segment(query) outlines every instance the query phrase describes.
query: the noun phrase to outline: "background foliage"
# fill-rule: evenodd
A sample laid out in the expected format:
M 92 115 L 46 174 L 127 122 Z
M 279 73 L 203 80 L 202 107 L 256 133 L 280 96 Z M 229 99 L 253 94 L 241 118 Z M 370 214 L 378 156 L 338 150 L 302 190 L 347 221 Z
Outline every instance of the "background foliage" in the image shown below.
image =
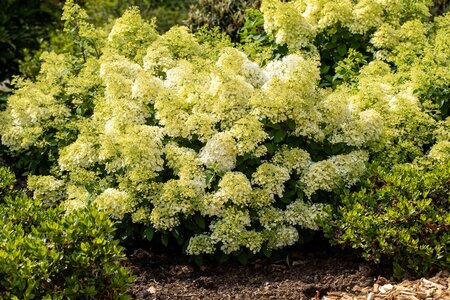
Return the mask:
M 39 48 L 40 44 L 49 38 L 51 32 L 57 28 L 60 19 L 61 5 L 58 1 L 53 1 L 49 0 L 45 1 L 27 0 L 23 1 L 13 0 L 6 0 L 2 2 L 2 8 L 0 12 L 0 81 L 10 78 L 11 75 L 18 74 L 19 70 L 18 66 L 19 62 L 30 50 Z

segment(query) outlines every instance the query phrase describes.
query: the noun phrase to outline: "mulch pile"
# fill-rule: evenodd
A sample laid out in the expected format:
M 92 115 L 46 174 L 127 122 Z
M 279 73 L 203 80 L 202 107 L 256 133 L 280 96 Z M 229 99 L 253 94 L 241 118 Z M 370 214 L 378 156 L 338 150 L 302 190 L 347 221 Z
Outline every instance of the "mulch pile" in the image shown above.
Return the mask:
M 326 300 L 336 300 L 340 299 L 345 300 L 376 300 L 380 299 L 393 300 L 433 300 L 437 299 L 442 300 L 446 300 L 450 299 L 450 278 L 448 272 L 440 272 L 430 279 L 422 278 L 414 281 L 406 280 L 398 284 L 390 284 L 385 278 L 380 277 L 374 285 L 370 288 L 365 288 L 360 295 L 356 295 L 343 292 L 330 292 L 321 299 Z
M 129 291 L 134 299 L 280 299 L 367 300 L 390 299 L 450 299 L 450 281 L 448 272 L 440 272 L 434 277 L 415 280 L 408 280 L 398 283 L 389 278 L 389 274 L 380 269 L 376 269 L 353 253 L 348 253 L 335 249 L 320 252 L 298 253 L 294 255 L 289 267 L 284 260 L 273 264 L 266 261 L 256 261 L 246 266 L 231 262 L 222 265 L 218 264 L 209 264 L 199 267 L 190 265 L 175 255 L 168 253 L 157 254 L 142 249 L 138 249 L 129 255 L 126 264 L 138 277 Z

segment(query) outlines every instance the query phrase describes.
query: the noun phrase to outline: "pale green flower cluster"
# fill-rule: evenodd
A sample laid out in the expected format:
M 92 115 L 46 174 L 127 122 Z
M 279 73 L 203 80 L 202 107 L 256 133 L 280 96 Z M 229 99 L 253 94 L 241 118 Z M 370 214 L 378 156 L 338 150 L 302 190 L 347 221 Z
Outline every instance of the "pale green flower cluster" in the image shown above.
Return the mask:
M 235 142 L 233 138 L 229 133 L 225 132 L 221 132 L 214 135 L 206 144 L 201 150 L 199 156 L 200 161 L 206 166 L 212 169 L 214 169 L 220 172 L 232 170 L 235 166 L 236 162 L 236 156 L 237 154 Z
M 344 185 L 349 186 L 355 184 L 364 173 L 366 169 L 365 164 L 368 160 L 368 153 L 364 151 L 355 151 L 348 154 L 334 156 L 326 160 L 312 163 L 300 181 L 304 187 L 305 195 L 310 196 L 319 190 L 331 191 Z
M 284 183 L 290 178 L 288 169 L 269 163 L 262 163 L 252 175 L 252 183 L 259 186 L 270 194 L 276 195 L 282 198 L 284 190 Z
M 264 14 L 264 25 L 265 29 L 274 39 L 279 44 L 287 44 L 290 49 L 297 49 L 307 46 L 311 46 L 311 42 L 317 34 L 329 28 L 340 26 L 347 28 L 354 33 L 363 34 L 369 31 L 377 29 L 384 24 L 397 23 L 401 20 L 416 19 L 425 18 L 429 16 L 429 7 L 434 2 L 419 0 L 410 1 L 394 0 L 360 0 L 356 1 L 346 0 L 341 1 L 325 0 L 295 0 L 291 1 L 271 0 L 262 0 L 261 10 Z
M 20 89 L 9 98 L 10 105 L 8 110 L 2 114 L 1 119 L 2 141 L 13 150 L 20 150 L 27 149 L 32 145 L 39 144 L 37 145 L 45 146 L 42 136 L 48 129 L 60 127 L 64 127 L 67 119 L 70 115 L 70 110 L 58 98 L 61 88 L 60 83 L 66 81 L 70 73 L 67 72 L 68 66 L 64 56 L 53 53 L 44 55 L 46 62 L 42 65 L 43 70 L 41 74 L 42 82 L 34 83 L 20 80 L 16 83 Z M 53 77 L 51 80 L 48 78 L 50 73 Z
M 293 225 L 301 225 L 302 227 L 316 230 L 319 229 L 317 225 L 317 220 L 326 217 L 324 210 L 324 206 L 321 204 L 308 204 L 300 200 L 297 200 L 287 206 L 285 211 L 272 207 L 265 208 L 259 211 L 259 221 L 264 228 L 270 231 L 280 226 Z
M 9 100 L 7 110 L 1 114 L 0 129 L 3 143 L 13 150 L 41 149 L 49 143 L 44 137 L 51 136 L 59 142 L 57 163 L 52 170 L 54 177 L 32 177 L 29 184 L 35 191 L 35 196 L 63 200 L 65 208 L 70 211 L 92 202 L 117 220 L 127 217 L 160 230 L 172 231 L 192 216 L 207 219 L 204 228 L 191 238 L 186 251 L 191 254 L 212 253 L 219 249 L 227 254 L 245 248 L 256 253 L 264 247 L 275 250 L 299 241 L 301 228 L 319 229 L 318 220 L 326 218 L 326 204 L 312 202 L 317 191 L 332 192 L 354 185 L 364 173 L 369 158 L 385 158 L 388 164 L 421 154 L 435 131 L 440 141 L 429 154 L 438 157 L 448 150 L 448 121 L 437 123 L 425 110 L 415 91 L 427 86 L 424 63 L 408 49 L 414 23 L 394 24 L 392 20 L 415 12 L 422 16 L 423 1 L 409 1 L 408 7 L 400 0 L 354 1 L 300 0 L 286 2 L 268 0 L 262 2 L 266 29 L 281 43 L 287 43 L 291 49 L 309 45 L 318 32 L 339 24 L 355 32 L 378 31 L 373 40 L 378 56 L 392 63 L 414 59 L 410 68 L 395 74 L 386 62 L 376 60 L 362 69 L 354 86 L 341 85 L 334 90 L 320 88 L 320 62 L 313 49 L 308 55 L 295 52 L 262 66 L 252 61 L 241 51 L 228 47 L 216 49 L 201 43 L 183 27 L 176 27 L 158 37 L 153 25 L 142 20 L 134 8 L 115 22 L 109 34 L 98 33 L 101 56 L 88 58 L 80 70 L 72 70 L 69 63 L 72 58 L 54 54 L 43 56 L 46 61 L 36 82 L 20 82 L 19 88 Z M 436 36 L 430 41 L 426 25 L 421 27 L 420 50 L 430 62 L 432 45 L 444 51 L 450 46 L 445 38 L 450 23 L 447 16 L 439 20 Z M 448 57 L 439 52 L 431 65 L 442 72 Z M 79 113 L 86 105 L 88 113 Z M 390 39 L 386 32 L 396 33 Z
M 449 159 L 450 157 L 450 141 L 442 141 L 440 142 L 439 142 L 433 146 L 429 153 L 429 156 L 433 158 L 438 160 L 445 161 Z
M 49 204 L 55 204 L 66 198 L 65 197 L 64 181 L 59 180 L 52 176 L 29 176 L 27 183 L 29 189 L 33 191 L 33 197 Z
M 102 193 L 93 200 L 93 202 L 98 208 L 106 213 L 115 219 L 121 220 L 125 214 L 130 212 L 133 210 L 134 202 L 126 192 L 122 191 L 112 188 L 108 188 Z
M 279 151 L 277 151 L 272 160 L 274 164 L 286 169 L 290 172 L 294 171 L 298 174 L 302 174 L 307 168 L 311 164 L 311 160 L 310 156 L 308 152 L 302 149 L 296 148 L 290 148 L 286 146 L 288 145 L 283 145 Z

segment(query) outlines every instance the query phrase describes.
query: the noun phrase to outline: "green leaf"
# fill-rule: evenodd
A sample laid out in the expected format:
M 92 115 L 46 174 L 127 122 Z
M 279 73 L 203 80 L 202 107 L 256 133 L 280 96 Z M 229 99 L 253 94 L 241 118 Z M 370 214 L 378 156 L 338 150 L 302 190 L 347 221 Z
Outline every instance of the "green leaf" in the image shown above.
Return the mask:
M 194 221 L 197 226 L 202 229 L 205 229 L 205 222 L 203 217 L 199 215 L 195 215 L 194 217 Z
M 248 263 L 248 257 L 247 253 L 243 252 L 240 253 L 240 254 L 236 256 L 236 259 L 243 265 L 247 265 Z
M 285 204 L 290 204 L 292 201 L 292 199 L 288 197 L 283 197 L 279 200 Z
M 275 132 L 274 137 L 274 141 L 275 143 L 279 143 L 279 142 L 283 141 L 286 135 L 286 132 L 283 130 L 279 130 Z
M 337 47 L 337 51 L 340 56 L 344 56 L 346 54 L 347 50 L 346 46 L 345 44 L 341 44 Z
M 203 260 L 202 256 L 198 255 L 194 257 L 194 262 L 197 266 L 201 266 L 203 264 Z
M 270 249 L 266 246 L 264 247 L 263 248 L 263 254 L 268 258 L 270 257 L 272 253 L 272 249 Z
M 169 242 L 169 238 L 167 234 L 162 234 L 161 237 L 161 243 L 166 247 L 168 247 Z
M 271 154 L 275 153 L 275 147 L 272 143 L 269 143 L 264 145 L 267 149 L 268 153 Z
M 192 220 L 188 219 L 183 223 L 183 226 L 187 229 L 191 231 L 196 231 L 197 228 L 195 223 Z
M 206 185 L 209 186 L 211 182 L 214 177 L 214 173 L 207 173 L 206 176 Z
M 145 238 L 149 241 L 152 241 L 154 234 L 154 229 L 152 227 L 148 227 L 144 230 L 143 234 L 144 238 Z
M 322 74 L 324 74 L 328 73 L 329 69 L 330 71 L 330 66 L 328 65 L 322 65 L 320 70 Z
M 82 242 L 80 246 L 80 247 L 83 252 L 87 252 L 89 249 L 89 247 L 87 243 Z

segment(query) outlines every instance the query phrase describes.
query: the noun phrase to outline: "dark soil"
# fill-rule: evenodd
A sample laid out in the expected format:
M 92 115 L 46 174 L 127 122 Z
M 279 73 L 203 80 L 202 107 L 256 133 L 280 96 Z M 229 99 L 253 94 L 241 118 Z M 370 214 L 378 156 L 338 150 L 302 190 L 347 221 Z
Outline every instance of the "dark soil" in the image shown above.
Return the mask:
M 330 292 L 341 291 L 358 295 L 370 289 L 379 276 L 380 271 L 376 270 L 367 263 L 361 260 L 357 254 L 342 251 L 336 248 L 328 247 L 327 249 L 308 251 L 291 250 L 291 262 L 289 266 L 285 261 L 273 262 L 257 260 L 245 266 L 232 262 L 224 264 L 210 263 L 200 267 L 188 264 L 182 261 L 179 256 L 161 253 L 157 254 L 141 249 L 136 250 L 130 254 L 126 264 L 138 277 L 130 291 L 134 299 L 318 299 Z

